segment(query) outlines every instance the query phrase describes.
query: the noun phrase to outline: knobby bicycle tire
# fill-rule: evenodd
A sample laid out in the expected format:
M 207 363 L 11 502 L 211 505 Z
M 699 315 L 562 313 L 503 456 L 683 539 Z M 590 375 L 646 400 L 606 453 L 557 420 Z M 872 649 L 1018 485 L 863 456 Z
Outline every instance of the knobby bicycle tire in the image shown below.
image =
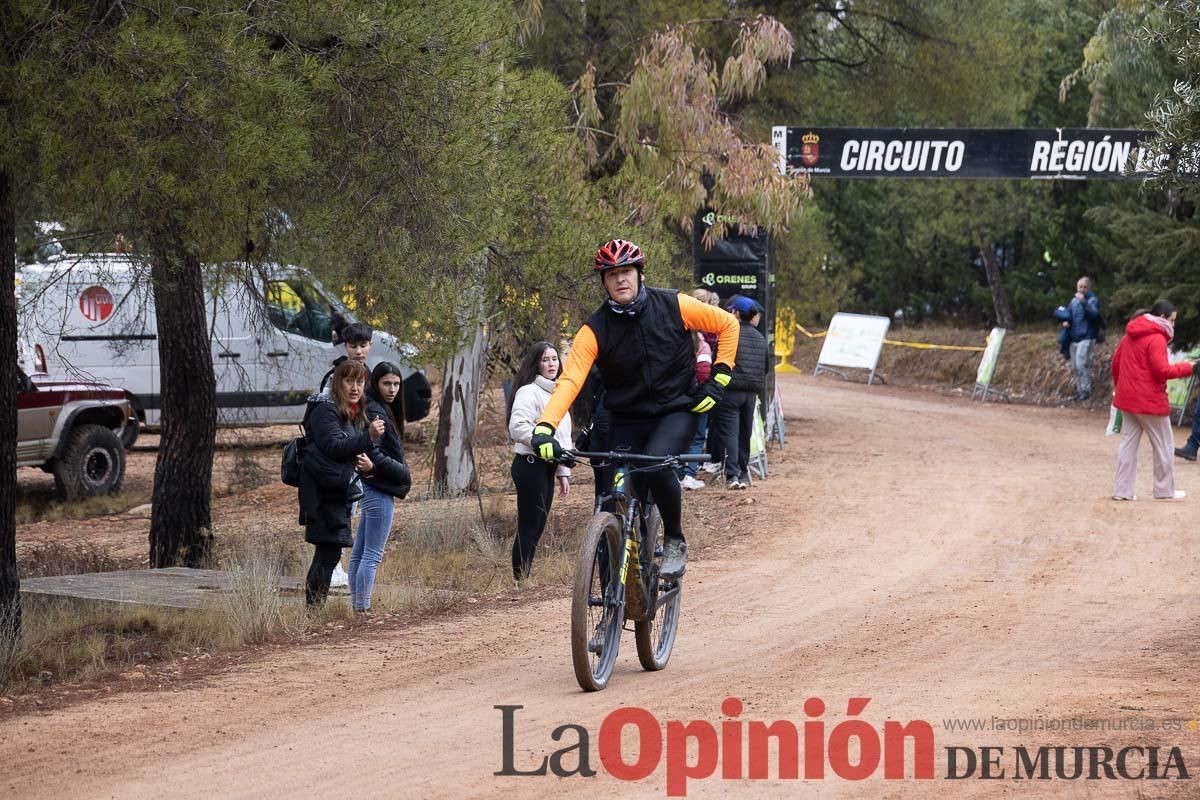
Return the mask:
M 623 541 L 621 523 L 612 513 L 598 512 L 591 518 L 581 544 L 577 560 L 572 605 L 571 632 L 572 661 L 578 684 L 586 691 L 598 691 L 605 688 L 615 665 L 624 615 L 623 603 L 613 604 Z
M 652 579 L 658 584 L 648 599 L 660 604 L 646 621 L 635 621 L 635 639 L 638 658 L 644 670 L 657 671 L 665 667 L 671 655 L 680 617 L 681 584 L 678 579 L 666 580 L 658 576 L 657 567 L 661 562 L 662 534 L 662 522 L 660 514 L 654 505 L 643 505 L 642 547 L 653 555 Z M 665 602 L 661 599 L 665 592 L 670 593 Z

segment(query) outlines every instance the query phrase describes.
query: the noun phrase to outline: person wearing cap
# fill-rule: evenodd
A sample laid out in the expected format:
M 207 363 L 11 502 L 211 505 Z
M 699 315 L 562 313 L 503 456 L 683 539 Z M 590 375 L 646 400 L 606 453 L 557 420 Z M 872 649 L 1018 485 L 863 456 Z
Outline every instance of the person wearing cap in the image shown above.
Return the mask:
M 762 309 L 754 299 L 736 294 L 727 304 L 727 309 L 738 319 L 740 326 L 735 367 L 727 390 L 713 413 L 715 417 L 716 439 L 713 448 L 714 460 L 723 464 L 727 488 L 733 490 L 748 489 L 750 480 L 749 471 L 750 443 L 755 417 L 756 399 L 765 386 L 765 379 L 769 366 L 769 352 L 765 336 L 756 328 Z
M 570 356 L 531 436 L 531 449 L 543 460 L 557 460 L 563 451 L 554 437 L 555 429 L 583 387 L 593 363 L 598 367 L 609 417 L 609 446 L 654 455 L 685 454 L 696 430 L 699 415 L 714 409 L 729 384 L 735 364 L 739 332 L 737 320 L 725 311 L 673 290 L 647 287 L 644 280 L 645 257 L 640 247 L 629 241 L 614 238 L 596 251 L 592 264 L 607 297 L 576 334 Z M 642 471 L 633 476 L 633 489 L 642 497 L 649 490 L 662 516 L 665 541 L 661 575 L 681 576 L 686 569 L 687 547 L 681 524 L 681 486 L 673 469 Z M 719 337 L 710 378 L 702 387 L 696 384 L 692 331 L 712 332 Z

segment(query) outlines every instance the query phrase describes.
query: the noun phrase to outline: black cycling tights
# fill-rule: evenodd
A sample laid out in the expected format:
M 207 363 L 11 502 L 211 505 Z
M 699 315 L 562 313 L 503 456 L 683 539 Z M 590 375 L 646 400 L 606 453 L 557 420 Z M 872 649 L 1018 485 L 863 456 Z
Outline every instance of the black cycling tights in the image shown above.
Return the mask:
M 675 455 L 687 453 L 698 424 L 698 416 L 688 411 L 679 411 L 656 419 L 641 421 L 626 420 L 614 415 L 610 422 L 610 443 L 613 450 L 628 448 L 630 452 L 654 455 Z M 665 537 L 684 539 L 681 524 L 681 489 L 678 477 L 672 468 L 633 473 L 634 489 L 640 498 L 645 496 L 646 489 L 650 491 L 662 517 Z M 631 469 L 638 469 L 634 464 Z

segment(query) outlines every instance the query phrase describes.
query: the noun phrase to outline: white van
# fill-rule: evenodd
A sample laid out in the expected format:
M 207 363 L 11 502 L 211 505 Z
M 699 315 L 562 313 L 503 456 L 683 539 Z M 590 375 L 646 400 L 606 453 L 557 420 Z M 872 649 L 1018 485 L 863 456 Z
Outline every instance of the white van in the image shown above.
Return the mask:
M 302 419 L 307 397 L 315 390 L 343 348 L 332 343 L 332 314 L 339 313 L 350 323 L 357 318 L 308 272 L 298 267 L 258 266 L 254 269 L 206 266 L 206 309 L 216 381 L 218 424 L 229 426 L 295 423 Z M 64 255 L 20 269 L 19 312 L 23 334 L 44 350 L 48 372 L 123 387 L 141 424 L 158 425 L 161 396 L 156 316 L 147 266 L 124 255 Z M 399 344 L 390 333 L 375 331 L 368 363 L 391 361 L 400 366 L 406 379 L 415 371 L 410 364 L 416 350 Z

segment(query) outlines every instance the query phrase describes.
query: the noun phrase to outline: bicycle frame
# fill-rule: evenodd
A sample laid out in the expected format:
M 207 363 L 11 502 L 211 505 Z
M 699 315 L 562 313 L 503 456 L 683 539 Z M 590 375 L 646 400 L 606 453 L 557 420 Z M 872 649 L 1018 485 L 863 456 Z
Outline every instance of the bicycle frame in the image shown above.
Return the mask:
M 620 520 L 623 539 L 618 573 L 619 581 L 610 584 L 614 596 L 605 600 L 618 607 L 624 606 L 624 619 L 645 620 L 647 606 L 653 608 L 653 602 L 647 603 L 646 596 L 656 594 L 653 577 L 653 552 L 646 557 L 649 549 L 643 545 L 641 529 L 641 515 L 643 504 L 636 497 L 623 493 L 604 496 L 601 500 L 611 502 L 615 507 L 615 515 Z M 631 579 L 628 571 L 632 562 L 637 564 L 636 579 Z M 624 470 L 618 470 L 618 480 L 624 477 Z
M 612 490 L 596 499 L 596 512 L 611 506 L 613 515 L 620 520 L 623 538 L 621 549 L 619 572 L 620 580 L 611 588 L 616 596 L 606 599 L 606 603 L 620 608 L 624 603 L 624 619 L 638 621 L 653 619 L 659 607 L 679 592 L 679 581 L 672 581 L 670 590 L 659 594 L 658 575 L 654 560 L 660 553 L 643 541 L 644 509 L 655 507 L 651 499 L 641 500 L 625 488 L 627 468 L 630 464 L 645 463 L 667 470 L 687 461 L 708 461 L 707 455 L 655 456 L 617 452 L 578 452 L 571 454 L 578 457 L 608 460 L 616 466 Z M 637 580 L 630 580 L 629 569 L 631 561 L 637 559 Z

